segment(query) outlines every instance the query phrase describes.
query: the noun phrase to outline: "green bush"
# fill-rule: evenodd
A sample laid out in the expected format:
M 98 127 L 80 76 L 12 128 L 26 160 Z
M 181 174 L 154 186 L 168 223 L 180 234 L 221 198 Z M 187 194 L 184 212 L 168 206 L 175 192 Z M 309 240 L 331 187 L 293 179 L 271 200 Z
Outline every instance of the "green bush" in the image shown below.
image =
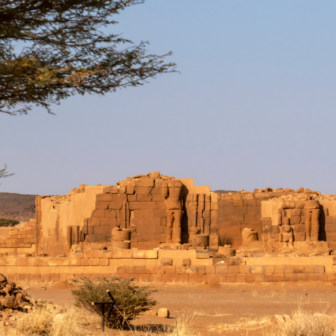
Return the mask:
M 136 286 L 134 283 L 134 279 L 122 278 L 115 276 L 111 276 L 111 278 L 102 277 L 98 277 L 91 280 L 85 277 L 78 279 L 74 279 L 73 283 L 80 287 L 76 290 L 72 290 L 75 300 L 76 307 L 85 308 L 100 315 L 101 315 L 101 305 L 92 306 L 92 302 L 102 302 L 111 301 L 107 293 L 108 289 L 116 301 L 116 304 L 111 315 L 108 316 L 108 309 L 105 308 L 105 323 L 107 327 L 121 329 L 127 327 L 129 322 L 137 317 L 140 313 L 150 310 L 157 302 L 151 298 L 151 294 L 156 291 L 148 286 L 142 287 Z
M 10 227 L 15 226 L 15 225 L 20 223 L 19 221 L 10 219 L 0 218 L 0 227 Z

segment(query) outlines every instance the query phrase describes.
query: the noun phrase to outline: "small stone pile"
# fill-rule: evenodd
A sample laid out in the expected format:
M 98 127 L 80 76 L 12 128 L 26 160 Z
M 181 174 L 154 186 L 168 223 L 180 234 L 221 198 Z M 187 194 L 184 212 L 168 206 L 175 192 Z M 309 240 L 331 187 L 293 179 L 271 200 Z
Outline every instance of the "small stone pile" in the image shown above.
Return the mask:
M 6 277 L 2 274 L 0 274 L 0 311 L 6 308 L 17 309 L 21 308 L 22 309 L 28 309 L 32 307 L 35 303 L 28 295 L 26 291 L 19 287 L 16 287 L 16 283 L 9 283 Z

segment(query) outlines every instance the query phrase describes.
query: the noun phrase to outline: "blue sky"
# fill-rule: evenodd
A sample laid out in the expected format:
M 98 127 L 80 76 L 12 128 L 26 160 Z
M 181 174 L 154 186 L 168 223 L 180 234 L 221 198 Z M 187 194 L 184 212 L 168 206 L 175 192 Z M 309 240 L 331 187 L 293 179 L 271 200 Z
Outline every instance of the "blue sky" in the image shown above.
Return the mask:
M 168 60 L 176 63 L 180 74 L 169 74 L 160 76 L 143 87 L 126 89 L 102 97 L 90 96 L 75 96 L 52 108 L 56 116 L 48 115 L 43 109 L 35 108 L 26 116 L 0 115 L 1 136 L 0 151 L 0 168 L 5 162 L 14 176 L 1 181 L 0 191 L 39 194 L 64 194 L 80 184 L 113 184 L 129 176 L 158 170 L 164 174 L 182 178 L 193 177 L 196 184 L 211 185 L 211 189 L 250 190 L 268 187 L 298 188 L 302 186 L 326 193 L 336 194 L 334 179 L 336 159 L 334 154 L 336 114 L 336 19 L 336 1 L 286 0 L 277 1 L 247 0 L 224 1 L 147 0 L 145 4 L 128 8 L 117 17 L 119 24 L 110 28 L 114 32 L 122 33 L 135 42 L 148 39 L 150 52 L 162 54 L 172 50 L 175 54 Z

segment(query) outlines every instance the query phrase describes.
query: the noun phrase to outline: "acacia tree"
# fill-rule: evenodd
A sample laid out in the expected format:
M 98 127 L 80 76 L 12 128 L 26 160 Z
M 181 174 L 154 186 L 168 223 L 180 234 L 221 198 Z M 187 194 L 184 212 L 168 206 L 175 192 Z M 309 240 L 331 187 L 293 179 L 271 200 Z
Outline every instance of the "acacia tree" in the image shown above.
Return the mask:
M 26 114 L 33 105 L 39 105 L 47 109 L 51 113 L 50 106 L 77 93 L 82 95 L 86 93 L 102 95 L 120 88 L 142 85 L 150 78 L 154 78 L 159 74 L 175 71 L 175 63 L 165 63 L 165 58 L 172 53 L 161 55 L 147 54 L 145 41 L 135 45 L 129 40 L 118 34 L 105 34 L 102 28 L 118 23 L 112 18 L 131 5 L 142 4 L 145 0 L 0 0 L 0 112 L 14 115 L 19 113 Z
M 7 165 L 5 164 L 3 169 L 0 169 L 0 178 L 5 178 L 13 175 L 15 174 L 11 174 L 7 172 Z

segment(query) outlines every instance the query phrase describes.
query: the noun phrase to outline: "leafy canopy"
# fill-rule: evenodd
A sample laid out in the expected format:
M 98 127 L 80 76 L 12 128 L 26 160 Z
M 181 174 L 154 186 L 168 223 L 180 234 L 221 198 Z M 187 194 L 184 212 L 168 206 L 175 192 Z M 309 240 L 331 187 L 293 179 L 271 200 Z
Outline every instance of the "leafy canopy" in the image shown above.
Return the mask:
M 175 63 L 165 63 L 165 57 L 172 54 L 156 55 L 148 54 L 145 48 L 148 42 L 142 42 L 137 45 L 117 34 L 107 34 L 102 31 L 104 27 L 118 23 L 112 18 L 123 10 L 130 6 L 143 3 L 143 0 L 1 0 L 0 5 L 0 112 L 11 114 L 26 113 L 30 110 L 32 105 L 44 106 L 51 114 L 50 104 L 57 103 L 77 93 L 82 95 L 86 93 L 102 95 L 120 88 L 142 85 L 150 78 L 154 78 L 159 74 L 175 71 Z

